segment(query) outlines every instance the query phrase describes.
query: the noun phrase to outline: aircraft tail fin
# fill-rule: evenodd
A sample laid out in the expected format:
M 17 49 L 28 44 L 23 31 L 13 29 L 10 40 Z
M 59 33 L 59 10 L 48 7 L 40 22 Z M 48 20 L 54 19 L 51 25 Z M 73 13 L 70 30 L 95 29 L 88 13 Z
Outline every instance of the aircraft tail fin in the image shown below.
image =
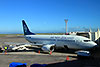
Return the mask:
M 35 35 L 35 33 L 30 32 L 30 31 L 24 20 L 22 20 L 23 27 L 24 35 Z

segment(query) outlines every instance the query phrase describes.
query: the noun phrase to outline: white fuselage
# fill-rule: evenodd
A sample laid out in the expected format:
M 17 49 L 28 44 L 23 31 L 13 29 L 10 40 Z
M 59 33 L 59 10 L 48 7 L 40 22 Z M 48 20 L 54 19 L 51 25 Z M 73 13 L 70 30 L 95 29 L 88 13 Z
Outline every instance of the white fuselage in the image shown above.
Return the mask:
M 70 49 L 88 49 L 93 47 L 97 45 L 97 44 L 92 41 L 91 42 L 88 38 L 80 36 L 72 35 L 25 35 L 25 39 L 32 43 L 43 44 L 54 44 L 58 47 L 62 47 L 66 46 Z

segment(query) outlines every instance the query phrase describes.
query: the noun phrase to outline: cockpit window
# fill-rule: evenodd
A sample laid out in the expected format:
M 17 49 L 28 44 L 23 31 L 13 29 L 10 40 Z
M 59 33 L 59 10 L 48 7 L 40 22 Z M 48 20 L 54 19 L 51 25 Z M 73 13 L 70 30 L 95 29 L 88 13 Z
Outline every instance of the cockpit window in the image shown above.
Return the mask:
M 91 40 L 84 40 L 84 42 L 89 42 Z

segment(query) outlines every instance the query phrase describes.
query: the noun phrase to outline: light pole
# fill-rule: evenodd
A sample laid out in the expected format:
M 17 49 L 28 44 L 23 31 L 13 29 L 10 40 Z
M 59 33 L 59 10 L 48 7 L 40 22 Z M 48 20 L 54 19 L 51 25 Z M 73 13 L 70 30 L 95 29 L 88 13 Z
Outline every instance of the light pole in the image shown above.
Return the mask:
M 65 19 L 66 27 L 66 35 L 67 33 L 67 25 L 68 19 Z

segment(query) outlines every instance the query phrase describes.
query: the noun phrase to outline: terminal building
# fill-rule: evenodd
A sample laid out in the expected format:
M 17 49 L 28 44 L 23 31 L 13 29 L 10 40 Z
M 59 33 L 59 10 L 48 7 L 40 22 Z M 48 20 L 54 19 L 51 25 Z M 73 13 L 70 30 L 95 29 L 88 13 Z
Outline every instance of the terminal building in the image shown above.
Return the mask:
M 100 44 L 100 31 L 98 27 L 97 32 L 92 32 L 91 30 L 88 32 L 72 32 L 69 34 L 76 34 L 77 35 L 86 37 L 93 41 L 94 41 L 98 44 Z

